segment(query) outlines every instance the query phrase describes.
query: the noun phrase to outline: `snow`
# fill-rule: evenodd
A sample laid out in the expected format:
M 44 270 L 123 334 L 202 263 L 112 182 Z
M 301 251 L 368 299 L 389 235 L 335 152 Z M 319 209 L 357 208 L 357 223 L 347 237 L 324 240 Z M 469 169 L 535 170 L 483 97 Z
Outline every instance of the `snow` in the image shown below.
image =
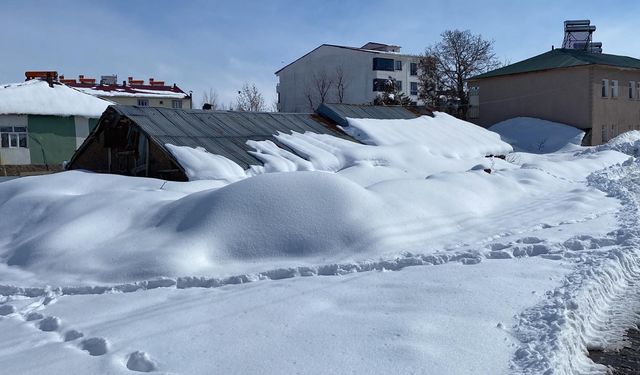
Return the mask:
M 178 92 L 163 90 L 142 89 L 129 86 L 127 89 L 102 90 L 89 87 L 75 87 L 75 89 L 89 95 L 101 97 L 126 97 L 149 98 L 164 98 L 183 99 L 188 96 L 187 94 Z
M 348 126 L 341 128 L 348 134 L 366 143 L 385 146 L 412 143 L 417 143 L 422 145 L 435 155 L 453 158 L 466 158 L 475 156 L 496 155 L 503 155 L 512 151 L 512 147 L 501 141 L 496 134 L 442 112 L 434 112 L 434 117 L 422 116 L 414 119 L 396 120 L 359 119 L 348 119 Z
M 205 149 L 200 147 L 196 148 L 185 146 L 177 146 L 170 144 L 165 145 L 170 152 L 179 162 L 184 169 L 189 180 L 223 180 L 226 182 L 234 182 L 247 177 L 245 171 L 237 164 L 223 156 L 209 153 Z
M 580 146 L 585 132 L 569 125 L 540 119 L 527 117 L 517 117 L 500 122 L 490 127 L 489 130 L 499 134 L 502 140 L 512 145 L 516 151 L 539 154 L 555 152 L 564 149 L 569 149 L 576 146 Z
M 27 82 L 0 85 L 0 114 L 22 114 L 68 116 L 80 116 L 92 118 L 99 118 L 107 107 L 113 103 L 80 92 L 63 84 L 54 84 L 52 89 L 46 81 L 36 80 L 25 81 Z
M 165 145 L 184 167 L 191 181 L 185 183 L 75 171 L 16 179 L 0 183 L 0 215 L 11 218 L 11 225 L 0 226 L 0 362 L 7 373 L 127 373 L 131 371 L 196 374 L 221 373 L 337 373 L 540 374 L 607 373 L 605 368 L 588 360 L 586 348 L 619 347 L 623 331 L 634 324 L 640 304 L 637 293 L 640 273 L 639 201 L 640 161 L 633 158 L 640 132 L 628 133 L 602 146 L 585 148 L 575 145 L 544 154 L 515 152 L 494 133 L 438 113 L 433 119 L 375 121 L 350 119 L 346 131 L 369 144 L 359 144 L 326 135 L 299 133 L 274 135 L 287 150 L 269 141 L 249 141 L 253 154 L 265 164 L 244 170 L 231 161 L 197 148 Z M 485 155 L 507 154 L 505 160 Z

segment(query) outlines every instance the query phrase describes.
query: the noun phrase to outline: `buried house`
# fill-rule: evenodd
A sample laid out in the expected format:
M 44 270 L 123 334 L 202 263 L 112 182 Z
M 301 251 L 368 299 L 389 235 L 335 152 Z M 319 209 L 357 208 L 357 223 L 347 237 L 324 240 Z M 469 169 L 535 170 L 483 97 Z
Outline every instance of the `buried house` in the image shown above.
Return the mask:
M 214 111 L 114 105 L 107 108 L 95 129 L 79 148 L 67 165 L 67 169 L 84 169 L 98 172 L 151 177 L 177 181 L 185 181 L 189 180 L 185 167 L 170 151 L 171 145 L 176 146 L 200 147 L 212 154 L 223 156 L 245 169 L 252 165 L 260 165 L 261 161 L 248 152 L 253 150 L 246 142 L 250 140 L 259 141 L 270 140 L 283 149 L 289 149 L 278 142 L 274 135 L 280 133 L 303 132 L 313 132 L 354 140 L 338 129 L 334 122 L 315 114 L 220 111 Z

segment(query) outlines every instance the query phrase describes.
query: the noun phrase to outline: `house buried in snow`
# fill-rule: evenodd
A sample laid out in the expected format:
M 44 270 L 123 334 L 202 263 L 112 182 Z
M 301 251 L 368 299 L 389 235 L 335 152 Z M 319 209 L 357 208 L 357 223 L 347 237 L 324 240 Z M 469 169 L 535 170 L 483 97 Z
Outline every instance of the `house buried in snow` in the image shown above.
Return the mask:
M 108 108 L 100 119 L 98 125 L 81 146 L 67 165 L 67 169 L 83 169 L 106 173 L 152 177 L 176 181 L 188 181 L 185 167 L 170 151 L 171 145 L 177 146 L 200 147 L 212 154 L 223 156 L 245 169 L 252 165 L 261 165 L 262 161 L 251 154 L 252 149 L 246 142 L 270 140 L 283 149 L 291 151 L 288 147 L 280 143 L 274 136 L 279 133 L 310 132 L 330 135 L 357 142 L 339 129 L 337 124 L 346 124 L 346 117 L 390 119 L 405 119 L 416 118 L 420 114 L 401 107 L 373 107 L 338 104 L 322 106 L 318 114 L 216 111 L 158 108 L 115 105 Z

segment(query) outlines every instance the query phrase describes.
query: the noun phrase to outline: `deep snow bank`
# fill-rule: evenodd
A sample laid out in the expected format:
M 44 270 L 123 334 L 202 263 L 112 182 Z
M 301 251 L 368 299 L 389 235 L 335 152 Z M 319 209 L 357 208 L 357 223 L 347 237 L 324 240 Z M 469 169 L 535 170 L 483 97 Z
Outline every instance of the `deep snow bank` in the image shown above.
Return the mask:
M 529 117 L 517 117 L 497 123 L 489 128 L 489 130 L 499 134 L 502 140 L 510 144 L 514 147 L 515 151 L 519 151 L 538 154 L 555 152 L 567 147 L 574 146 L 580 146 L 585 133 L 581 130 L 565 124 Z
M 410 144 L 419 144 L 425 147 L 433 155 L 455 158 L 467 158 L 490 155 L 504 155 L 512 151 L 512 147 L 506 143 L 501 141 L 497 135 L 471 123 L 461 120 L 442 112 L 434 112 L 434 117 L 422 116 L 414 119 L 386 120 L 348 118 L 348 126 L 342 128 L 345 132 L 367 144 L 383 146 Z

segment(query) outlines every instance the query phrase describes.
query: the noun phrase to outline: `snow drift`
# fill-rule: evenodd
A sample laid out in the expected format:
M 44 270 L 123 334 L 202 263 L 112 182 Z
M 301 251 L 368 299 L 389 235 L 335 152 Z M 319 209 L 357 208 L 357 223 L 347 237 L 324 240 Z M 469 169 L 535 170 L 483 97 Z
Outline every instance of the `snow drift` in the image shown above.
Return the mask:
M 489 128 L 489 130 L 499 134 L 502 140 L 510 144 L 514 147 L 515 151 L 519 151 L 538 154 L 555 152 L 567 147 L 576 146 L 580 146 L 585 133 L 581 130 L 571 126 L 555 122 L 527 117 L 517 117 L 497 123 Z

